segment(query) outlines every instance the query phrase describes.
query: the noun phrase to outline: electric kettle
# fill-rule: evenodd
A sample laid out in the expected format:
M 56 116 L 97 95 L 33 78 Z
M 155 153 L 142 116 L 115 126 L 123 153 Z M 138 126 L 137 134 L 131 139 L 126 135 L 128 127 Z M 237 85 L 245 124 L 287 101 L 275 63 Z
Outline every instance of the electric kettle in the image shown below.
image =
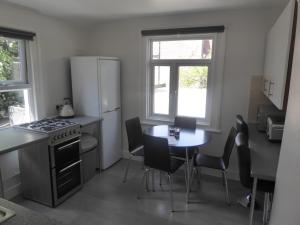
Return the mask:
M 64 98 L 64 103 L 61 108 L 59 112 L 59 116 L 63 118 L 70 118 L 74 117 L 74 111 L 72 107 L 70 98 Z

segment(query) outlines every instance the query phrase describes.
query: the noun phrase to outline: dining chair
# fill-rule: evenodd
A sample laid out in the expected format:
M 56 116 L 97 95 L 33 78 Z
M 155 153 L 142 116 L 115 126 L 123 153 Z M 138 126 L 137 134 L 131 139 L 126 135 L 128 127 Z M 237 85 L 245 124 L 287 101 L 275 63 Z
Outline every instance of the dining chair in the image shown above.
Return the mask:
M 180 128 L 184 129 L 188 129 L 195 130 L 196 128 L 196 118 L 190 117 L 176 116 L 174 122 L 174 126 Z
M 241 133 L 240 132 L 244 134 L 246 138 L 247 144 L 249 141 L 249 129 L 247 124 L 244 120 L 242 116 L 239 114 L 237 115 L 236 116 L 236 125 L 237 133 Z M 245 195 L 245 196 L 238 200 L 238 203 L 247 208 L 248 207 L 250 206 L 251 194 L 251 192 Z
M 170 192 L 171 211 L 174 212 L 173 193 L 173 183 L 172 174 L 176 172 L 181 166 L 184 162 L 180 160 L 175 159 L 171 157 L 170 150 L 168 146 L 168 140 L 165 138 L 155 137 L 148 135 L 144 135 L 144 161 L 145 169 L 142 181 L 142 188 L 145 180 L 148 176 L 148 175 L 151 170 L 158 170 L 163 173 L 166 173 L 169 180 Z M 154 185 L 154 178 L 152 175 L 152 185 Z M 140 192 L 138 195 L 138 200 L 140 197 Z
M 139 117 L 136 117 L 125 121 L 126 130 L 127 134 L 128 142 L 128 149 L 130 154 L 125 171 L 123 182 L 126 182 L 129 168 L 130 167 L 131 157 L 134 156 L 138 156 L 142 157 L 144 156 L 143 143 L 143 134 L 141 126 Z
M 192 117 L 178 116 L 176 116 L 174 120 L 174 127 L 177 127 L 182 129 L 195 130 L 196 128 L 196 118 Z M 185 162 L 186 162 L 187 159 L 186 158 L 186 153 L 184 149 L 176 148 L 172 148 L 171 151 L 172 156 L 176 158 Z M 197 148 L 196 147 L 194 151 L 188 151 L 188 154 L 189 160 L 193 158 L 194 153 L 199 149 Z M 185 179 L 187 182 L 187 173 L 189 173 L 189 168 L 187 168 L 187 163 L 186 163 L 185 172 Z M 186 183 L 187 188 L 188 188 L 188 184 Z
M 230 204 L 230 200 L 229 193 L 227 177 L 227 171 L 229 164 L 231 154 L 235 144 L 235 139 L 237 132 L 236 130 L 233 126 L 230 131 L 225 144 L 223 153 L 220 157 L 208 155 L 200 152 L 195 154 L 193 160 L 193 167 L 191 171 L 191 178 L 188 191 L 190 191 L 190 187 L 192 183 L 194 174 L 195 172 L 199 173 L 199 172 L 195 170 L 200 167 L 204 167 L 219 170 L 222 172 L 223 181 L 225 185 L 226 196 L 226 200 L 228 204 Z
M 241 133 L 238 133 L 235 140 L 237 148 L 238 163 L 239 171 L 239 175 L 241 184 L 246 188 L 251 190 L 253 186 L 253 179 L 251 176 L 251 156 L 250 149 L 248 145 L 248 138 L 245 134 L 240 132 Z M 259 179 L 257 182 L 257 186 L 256 190 L 265 193 L 264 204 L 264 209 L 263 218 L 264 222 L 268 221 L 269 217 L 270 207 L 271 204 L 269 203 L 272 196 L 274 192 L 275 182 L 266 180 Z M 255 199 L 251 199 L 251 201 L 255 201 Z
M 249 129 L 247 124 L 244 120 L 242 116 L 239 114 L 237 115 L 236 116 L 236 128 L 238 133 L 240 132 L 244 133 L 249 139 Z

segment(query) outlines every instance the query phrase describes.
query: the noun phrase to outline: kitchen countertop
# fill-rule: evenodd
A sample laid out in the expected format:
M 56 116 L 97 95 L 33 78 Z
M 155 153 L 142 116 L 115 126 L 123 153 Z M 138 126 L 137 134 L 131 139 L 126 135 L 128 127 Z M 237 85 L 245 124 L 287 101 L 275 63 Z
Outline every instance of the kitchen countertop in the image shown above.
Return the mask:
M 15 211 L 16 215 L 7 220 L 0 224 L 3 225 L 62 225 L 62 223 L 58 222 L 43 215 L 26 208 L 23 207 L 14 203 L 1 198 L 0 199 L 0 205 L 8 209 Z
M 98 122 L 102 120 L 102 119 L 97 117 L 83 116 L 76 116 L 73 118 L 65 119 L 79 124 L 82 126 L 80 127 L 82 127 Z
M 271 142 L 267 139 L 266 134 L 258 131 L 255 124 L 249 124 L 249 144 L 251 151 L 251 176 L 266 180 L 274 181 L 276 178 L 277 167 L 280 154 L 281 143 L 277 143 Z
M 50 137 L 46 134 L 31 132 L 30 132 L 20 129 L 12 127 L 9 127 L 7 128 L 0 129 L 0 154 L 3 154 L 12 151 L 17 150 L 28 145 L 32 144 L 37 143 Z

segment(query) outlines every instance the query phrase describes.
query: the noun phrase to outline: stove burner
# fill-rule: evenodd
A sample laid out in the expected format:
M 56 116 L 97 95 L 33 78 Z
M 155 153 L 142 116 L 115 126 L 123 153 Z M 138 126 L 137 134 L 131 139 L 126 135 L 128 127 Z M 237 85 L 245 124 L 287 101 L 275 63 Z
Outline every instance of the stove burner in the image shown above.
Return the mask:
M 23 128 L 31 130 L 44 132 L 48 133 L 71 126 L 76 125 L 76 123 L 67 120 L 57 119 L 42 119 L 44 120 L 36 121 L 35 121 L 31 123 L 27 123 L 19 125 L 18 126 Z

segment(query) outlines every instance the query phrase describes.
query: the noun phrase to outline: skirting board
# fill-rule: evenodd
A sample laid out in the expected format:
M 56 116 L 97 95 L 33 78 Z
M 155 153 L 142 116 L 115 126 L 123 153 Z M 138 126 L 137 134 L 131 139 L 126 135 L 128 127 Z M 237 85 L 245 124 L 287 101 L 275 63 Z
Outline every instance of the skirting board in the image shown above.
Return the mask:
M 201 173 L 207 175 L 211 176 L 220 177 L 222 176 L 220 172 L 220 171 L 212 169 L 206 168 L 201 168 Z M 239 173 L 235 171 L 229 170 L 228 169 L 227 174 L 228 179 L 232 180 L 239 181 Z M 128 159 L 130 155 L 129 154 L 128 150 L 124 151 L 123 152 L 123 158 Z M 132 160 L 139 161 L 143 161 L 142 157 L 131 157 Z

